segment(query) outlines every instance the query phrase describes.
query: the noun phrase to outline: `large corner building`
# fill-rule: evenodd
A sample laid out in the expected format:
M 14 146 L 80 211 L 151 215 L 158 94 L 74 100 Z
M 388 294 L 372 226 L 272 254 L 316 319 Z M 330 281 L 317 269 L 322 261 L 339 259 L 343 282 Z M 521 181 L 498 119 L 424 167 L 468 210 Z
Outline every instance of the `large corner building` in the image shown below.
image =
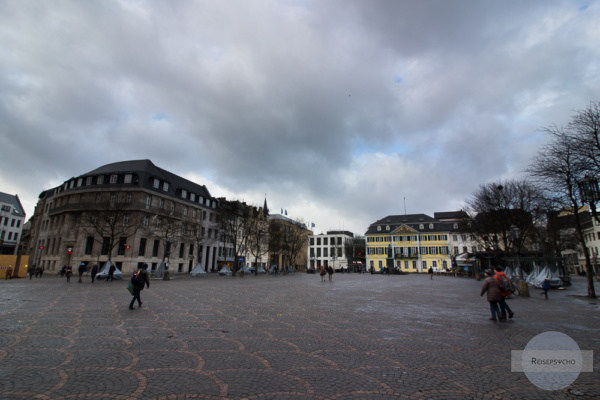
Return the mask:
M 188 272 L 200 263 L 206 271 L 214 270 L 217 264 L 218 250 L 217 202 L 204 185 L 197 184 L 158 167 L 149 160 L 135 160 L 108 164 L 87 173 L 67 180 L 61 185 L 41 193 L 32 218 L 30 251 L 31 263 L 39 265 L 50 271 L 58 271 L 64 263 L 76 267 L 82 263 L 103 265 L 109 259 L 124 272 L 134 271 L 140 264 L 146 263 L 154 269 L 163 262 L 174 272 Z

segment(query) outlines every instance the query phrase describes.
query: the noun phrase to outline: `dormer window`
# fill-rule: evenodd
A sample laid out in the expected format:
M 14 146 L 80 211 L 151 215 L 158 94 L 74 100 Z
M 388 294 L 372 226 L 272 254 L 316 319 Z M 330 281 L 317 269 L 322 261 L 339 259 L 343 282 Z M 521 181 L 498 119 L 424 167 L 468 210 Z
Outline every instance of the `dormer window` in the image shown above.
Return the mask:
M 118 175 L 115 174 L 110 176 L 110 184 L 116 184 L 118 179 Z
M 381 231 L 381 226 L 377 226 L 377 231 Z
M 187 191 L 184 189 L 182 189 L 181 193 L 181 197 L 185 199 L 187 198 Z
M 153 186 L 156 190 L 157 189 L 160 187 L 160 183 L 159 179 L 156 179 L 156 177 L 153 181 Z
M 433 229 L 432 230 L 434 229 L 434 224 L 429 224 L 429 229 Z
M 458 228 L 458 224 L 456 223 L 453 224 L 453 229 L 457 230 Z
M 124 177 L 124 183 L 128 183 L 127 184 L 132 182 L 132 174 L 126 174 Z
M 386 231 L 389 231 L 390 230 L 390 226 L 388 224 L 386 227 Z
M 422 224 L 420 224 L 419 227 L 420 230 L 423 230 L 424 229 L 424 225 Z
M 163 185 L 163 191 L 168 191 L 169 189 L 169 184 L 168 182 L 164 182 Z

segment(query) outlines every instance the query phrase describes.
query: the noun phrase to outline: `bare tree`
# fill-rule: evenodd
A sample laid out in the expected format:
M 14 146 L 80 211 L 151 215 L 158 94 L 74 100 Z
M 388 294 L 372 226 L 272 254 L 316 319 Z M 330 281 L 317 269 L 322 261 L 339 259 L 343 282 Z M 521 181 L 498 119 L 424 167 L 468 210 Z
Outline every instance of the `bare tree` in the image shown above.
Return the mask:
M 305 253 L 307 247 L 309 231 L 307 230 L 301 222 L 291 224 L 287 233 L 287 238 L 284 239 L 287 245 L 287 250 L 290 264 L 296 269 L 298 259 Z
M 588 174 L 592 176 L 596 176 L 600 175 L 600 102 L 592 102 L 587 108 L 579 111 L 573 116 L 566 129 L 563 133 L 572 141 L 573 149 L 582 162 L 580 166 L 583 170 L 583 175 Z
M 497 258 L 504 255 L 522 251 L 528 243 L 532 243 L 536 230 L 536 223 L 539 216 L 539 209 L 542 197 L 540 191 L 533 185 L 524 180 L 509 180 L 485 184 L 480 187 L 467 202 L 469 209 L 471 230 L 477 240 L 483 248 Z
M 221 239 L 224 244 L 224 251 L 230 245 L 234 255 L 234 261 L 232 274 L 235 275 L 237 271 L 239 257 L 243 255 L 247 247 L 248 234 L 250 230 L 248 228 L 248 211 L 249 207 L 244 203 L 239 201 L 228 201 L 224 199 L 220 199 L 219 210 L 218 214 Z
M 140 220 L 141 215 L 136 209 L 131 206 L 131 199 L 127 193 L 116 193 L 106 192 L 108 193 L 97 194 L 94 204 L 90 204 L 88 209 L 83 213 L 82 218 L 85 232 L 101 245 L 100 254 L 106 253 L 110 262 L 113 250 L 119 245 L 124 245 L 120 238 L 128 238 L 135 235 L 141 225 Z
M 258 259 L 268 254 L 269 248 L 269 230 L 268 215 L 265 215 L 265 210 L 252 207 L 249 211 L 247 223 L 248 234 L 247 241 L 247 246 L 249 253 L 255 258 L 255 267 L 254 272 L 256 276 L 258 273 Z
M 576 150 L 580 144 L 577 140 L 572 130 L 568 132 L 561 128 L 551 127 L 544 130 L 551 136 L 552 141 L 541 149 L 528 169 L 528 173 L 539 186 L 544 189 L 548 197 L 553 199 L 564 207 L 571 209 L 573 213 L 576 227 L 576 232 L 579 243 L 584 252 L 588 285 L 588 297 L 596 298 L 593 280 L 593 272 L 591 262 L 590 253 L 586 243 L 582 218 L 580 210 L 585 203 L 578 185 L 582 180 L 586 171 L 582 162 L 581 153 Z

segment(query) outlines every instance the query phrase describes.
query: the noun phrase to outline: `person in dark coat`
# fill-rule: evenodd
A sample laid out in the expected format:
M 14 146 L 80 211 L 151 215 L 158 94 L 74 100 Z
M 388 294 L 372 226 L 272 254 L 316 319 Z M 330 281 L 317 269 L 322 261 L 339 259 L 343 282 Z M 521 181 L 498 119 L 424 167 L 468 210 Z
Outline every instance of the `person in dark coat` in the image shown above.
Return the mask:
M 98 271 L 98 265 L 96 264 L 95 263 L 91 270 L 91 282 L 94 283 L 96 275 L 97 275 Z
M 69 283 L 73 272 L 72 269 L 71 265 L 67 265 L 65 268 L 65 274 L 67 283 L 68 281 Z
M 87 268 L 86 269 L 86 264 L 82 262 L 79 266 L 78 269 L 78 277 L 79 275 L 78 283 L 82 283 L 82 277 L 84 273 L 85 273 Z
M 329 281 L 332 281 L 333 272 L 334 272 L 333 268 L 330 266 L 328 266 L 327 268 L 328 278 L 329 276 Z
M 549 278 L 545 278 L 544 282 L 542 284 L 543 293 L 540 293 L 540 295 L 544 295 L 546 300 L 548 300 L 548 291 L 550 288 L 550 282 Z
M 114 278 L 114 273 L 116 268 L 112 262 L 109 268 L 108 275 L 106 279 L 107 284 L 110 280 L 111 281 L 111 283 Z
M 140 296 L 141 292 L 144 288 L 145 284 L 149 289 L 149 280 L 147 271 L 148 265 L 144 263 L 141 268 L 140 268 L 134 273 L 134 277 L 132 277 L 133 291 L 133 297 L 129 305 L 129 309 L 133 310 L 135 301 L 137 300 L 139 307 L 142 307 L 142 302 Z
M 498 303 L 502 300 L 502 296 L 500 288 L 492 270 L 486 269 L 484 282 L 481 289 L 480 296 L 482 296 L 487 293 L 487 300 L 490 305 L 491 316 L 490 320 L 496 321 L 498 320 L 502 321 L 505 320 L 500 313 Z

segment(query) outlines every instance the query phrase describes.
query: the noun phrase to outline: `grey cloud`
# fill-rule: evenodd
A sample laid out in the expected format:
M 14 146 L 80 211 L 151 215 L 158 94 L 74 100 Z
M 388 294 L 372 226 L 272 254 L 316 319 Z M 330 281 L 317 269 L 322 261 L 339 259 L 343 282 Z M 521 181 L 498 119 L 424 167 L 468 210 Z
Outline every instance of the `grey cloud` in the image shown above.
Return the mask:
M 564 122 L 572 112 L 590 102 L 598 91 L 598 7 L 593 1 L 584 12 L 568 1 L 450 2 L 443 1 L 223 2 L 81 2 L 37 3 L 27 1 L 0 3 L 0 38 L 5 48 L 0 54 L 0 139 L 9 143 L 0 150 L 1 159 L 12 168 L 0 181 L 11 181 L 25 193 L 38 193 L 50 184 L 116 160 L 150 158 L 158 165 L 176 173 L 208 177 L 241 196 L 258 196 L 246 200 L 261 203 L 266 191 L 292 209 L 307 198 L 329 212 L 333 229 L 342 218 L 351 229 L 363 233 L 365 221 L 401 211 L 404 196 L 411 212 L 428 212 L 457 206 L 481 183 L 521 172 L 542 139 L 538 127 Z M 385 171 L 356 162 L 365 152 L 385 154 L 390 165 L 408 171 Z

